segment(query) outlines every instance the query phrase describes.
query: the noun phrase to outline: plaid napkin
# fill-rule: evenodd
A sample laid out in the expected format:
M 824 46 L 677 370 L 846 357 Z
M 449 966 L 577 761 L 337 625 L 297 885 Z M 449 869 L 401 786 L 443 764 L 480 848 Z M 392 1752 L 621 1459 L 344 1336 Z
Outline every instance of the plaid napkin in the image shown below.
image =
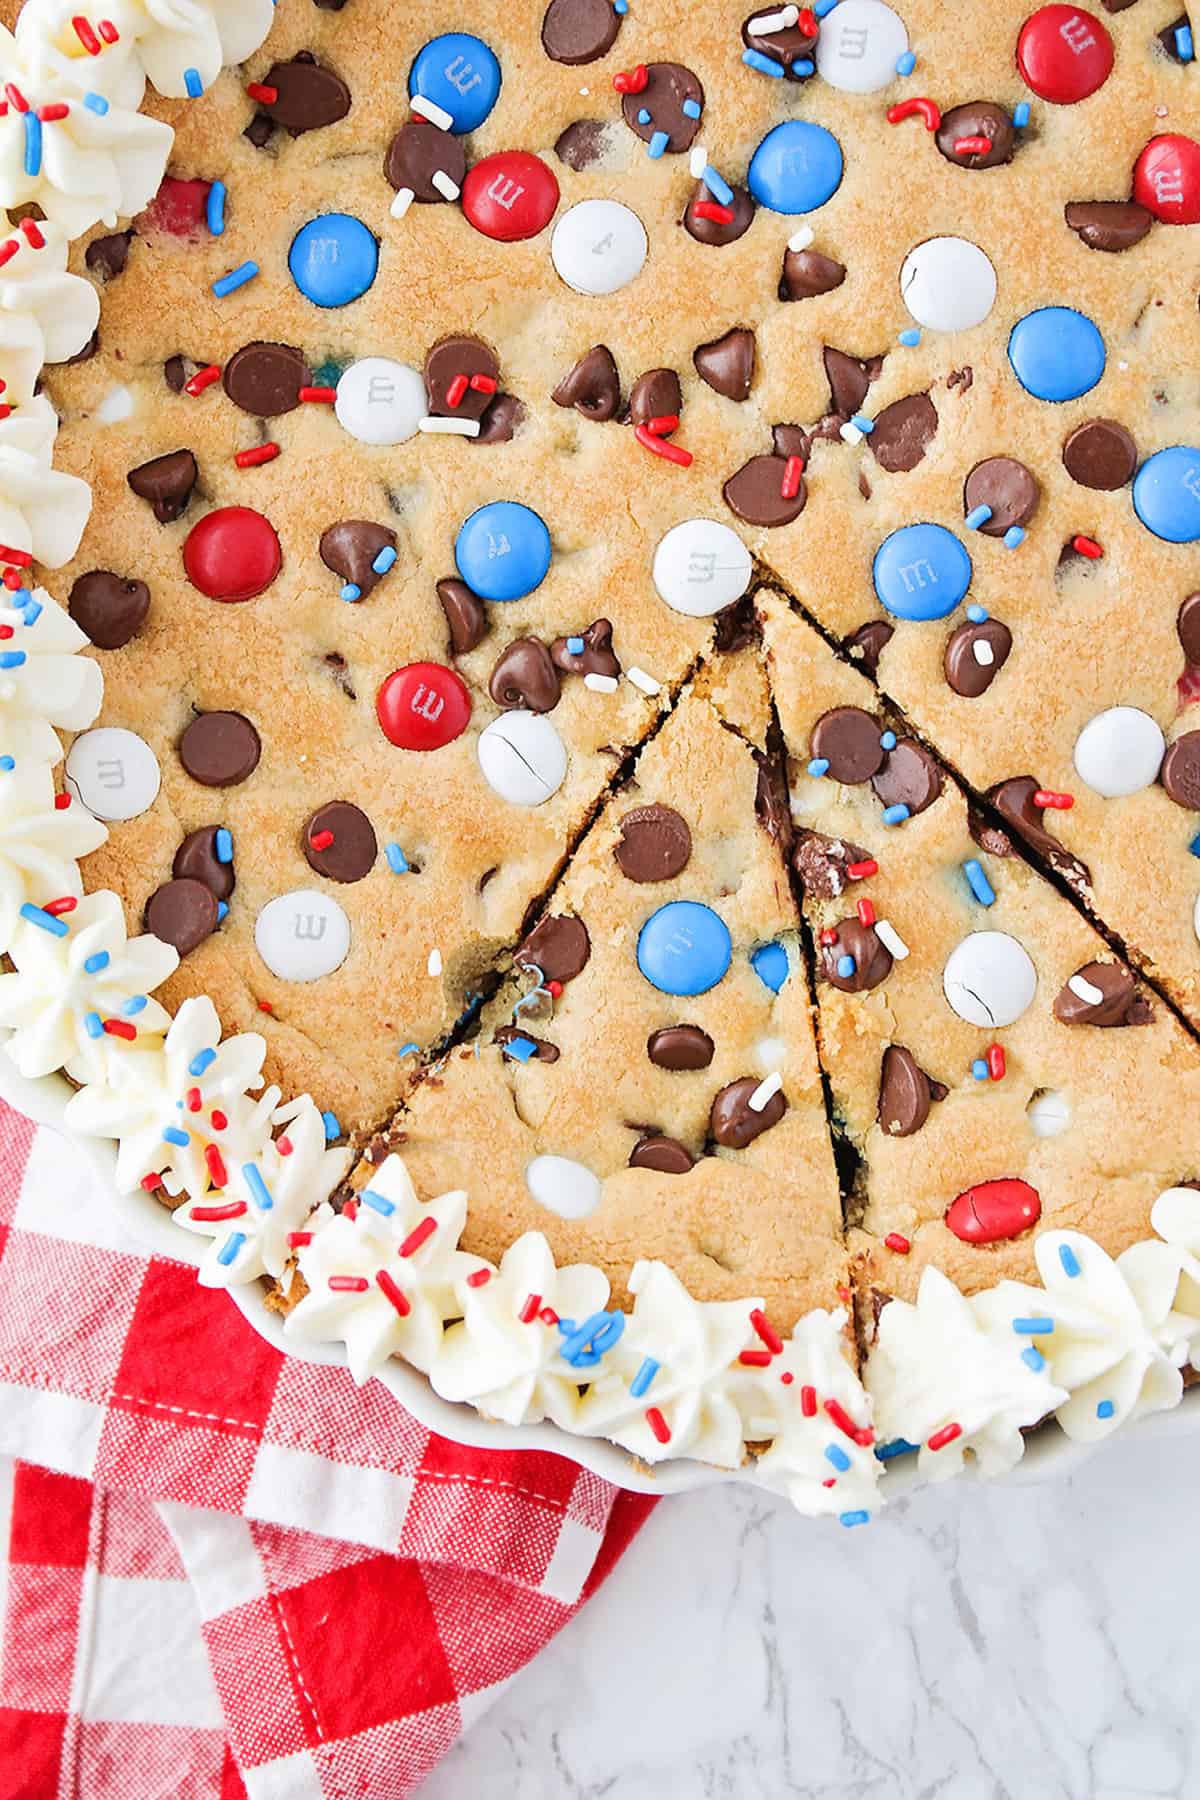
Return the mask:
M 0 1105 L 0 1545 L 7 1516 L 7 1601 L 0 1680 L 0 1791 L 9 1800 L 322 1800 L 401 1800 L 607 1574 L 652 1505 L 551 1454 L 470 1450 L 425 1431 L 378 1383 L 359 1391 L 344 1371 L 285 1359 L 253 1332 L 226 1296 L 200 1289 L 189 1266 L 142 1254 L 98 1195 L 87 1163 L 61 1139 Z

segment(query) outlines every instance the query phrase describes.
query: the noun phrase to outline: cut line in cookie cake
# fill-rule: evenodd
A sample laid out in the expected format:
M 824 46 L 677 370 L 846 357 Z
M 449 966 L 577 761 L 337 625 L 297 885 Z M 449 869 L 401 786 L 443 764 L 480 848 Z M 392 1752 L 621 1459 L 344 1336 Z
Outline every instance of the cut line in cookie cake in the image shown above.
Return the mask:
M 95 16 L 36 0 L 0 10 L 0 570 L 0 1025 L 23 1076 L 66 1073 L 70 1127 L 117 1139 L 117 1183 L 154 1197 L 197 1237 L 202 1283 L 260 1283 L 291 1344 L 340 1343 L 360 1382 L 398 1356 L 485 1417 L 612 1439 L 645 1465 L 687 1455 L 778 1488 L 803 1510 L 865 1523 L 910 1455 L 924 1477 L 1010 1468 L 1041 1421 L 1088 1440 L 1180 1399 L 1200 1333 L 1200 738 L 1188 709 L 1200 693 L 1199 130 L 1195 41 L 1177 0 L 1097 0 L 1097 9 L 820 0 L 813 7 L 621 0 L 431 4 L 123 0 Z

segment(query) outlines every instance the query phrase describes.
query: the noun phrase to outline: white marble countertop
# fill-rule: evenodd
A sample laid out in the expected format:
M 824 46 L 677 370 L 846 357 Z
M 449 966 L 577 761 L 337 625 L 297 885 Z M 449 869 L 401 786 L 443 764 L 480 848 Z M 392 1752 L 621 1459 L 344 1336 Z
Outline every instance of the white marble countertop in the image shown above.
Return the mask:
M 600 1594 L 476 1722 L 422 1789 L 423 1800 L 772 1800 L 789 1795 L 811 1800 L 1188 1800 L 1200 1793 L 1200 1436 L 1160 1441 L 1135 1430 L 1064 1480 L 1038 1485 L 955 1483 L 890 1507 L 865 1529 L 817 1528 L 752 1489 L 720 1488 L 663 1502 Z

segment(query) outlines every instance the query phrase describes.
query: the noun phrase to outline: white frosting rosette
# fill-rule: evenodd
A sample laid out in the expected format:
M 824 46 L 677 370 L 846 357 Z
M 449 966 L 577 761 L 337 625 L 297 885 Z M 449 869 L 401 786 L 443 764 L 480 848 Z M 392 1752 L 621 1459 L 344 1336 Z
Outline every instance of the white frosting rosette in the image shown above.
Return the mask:
M 91 724 L 99 709 L 103 688 L 102 672 L 94 661 L 77 654 L 89 641 L 76 624 L 43 590 L 0 590 L 0 624 L 9 628 L 12 635 L 0 641 L 0 755 L 13 758 L 19 771 L 34 762 L 54 763 L 62 757 L 62 745 L 55 729 L 79 731 Z M 3 457 L 0 453 L 0 483 L 3 478 Z
M 41 455 L 34 455 L 0 441 L 0 545 L 25 553 L 49 568 L 58 568 L 74 557 L 91 509 L 91 490 L 87 483 L 76 477 L 50 468 Z M 54 761 L 61 753 L 61 747 L 54 755 Z
M 1162 1191 L 1151 1212 L 1151 1223 L 1161 1242 L 1149 1240 L 1126 1249 L 1117 1260 L 1122 1272 L 1138 1300 L 1144 1318 L 1161 1346 L 1176 1365 L 1195 1364 L 1200 1354 L 1200 1191 L 1181 1185 Z
M 82 886 L 76 859 L 96 849 L 108 837 L 105 826 L 77 803 L 56 807 L 54 784 L 48 763 L 31 763 L 0 772 L 0 946 L 11 942 L 19 921 L 21 906 L 81 896 Z
M 815 1310 L 801 1318 L 767 1368 L 747 1370 L 734 1389 L 742 1415 L 745 1438 L 752 1443 L 770 1441 L 770 1446 L 757 1460 L 756 1475 L 765 1485 L 784 1494 L 806 1515 L 837 1515 L 847 1525 L 865 1523 L 879 1499 L 881 1465 L 875 1455 L 870 1400 L 844 1352 L 846 1313 Z
M 139 105 L 147 75 L 161 94 L 178 98 L 189 96 L 188 71 L 194 71 L 200 90 L 209 88 L 224 65 L 245 61 L 267 36 L 273 17 L 272 0 L 107 0 L 103 16 L 117 28 L 116 42 L 100 41 L 96 54 L 88 54 L 71 22 L 78 13 L 77 0 L 28 0 L 17 20 L 16 36 L 29 63 L 131 108 Z
M 40 342 L 39 364 L 65 361 L 84 348 L 98 325 L 100 307 L 99 294 L 90 282 L 67 271 L 68 240 L 61 229 L 48 221 L 30 228 L 30 220 L 0 239 L 0 342 L 9 343 L 22 346 L 27 357 Z

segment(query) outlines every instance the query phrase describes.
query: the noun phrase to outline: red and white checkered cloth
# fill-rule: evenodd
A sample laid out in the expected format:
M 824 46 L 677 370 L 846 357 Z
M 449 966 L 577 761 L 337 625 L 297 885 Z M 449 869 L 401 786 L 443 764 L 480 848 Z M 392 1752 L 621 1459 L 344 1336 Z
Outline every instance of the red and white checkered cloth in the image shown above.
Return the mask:
M 285 1359 L 253 1332 L 226 1296 L 199 1288 L 191 1267 L 139 1253 L 99 1194 L 87 1165 L 67 1144 L 0 1105 L 0 1607 L 7 1600 L 0 1666 L 0 1793 L 8 1800 L 400 1800 L 430 1771 L 464 1729 L 602 1581 L 654 1503 L 622 1492 L 558 1456 L 469 1450 L 425 1431 L 378 1383 L 356 1390 L 346 1371 Z

